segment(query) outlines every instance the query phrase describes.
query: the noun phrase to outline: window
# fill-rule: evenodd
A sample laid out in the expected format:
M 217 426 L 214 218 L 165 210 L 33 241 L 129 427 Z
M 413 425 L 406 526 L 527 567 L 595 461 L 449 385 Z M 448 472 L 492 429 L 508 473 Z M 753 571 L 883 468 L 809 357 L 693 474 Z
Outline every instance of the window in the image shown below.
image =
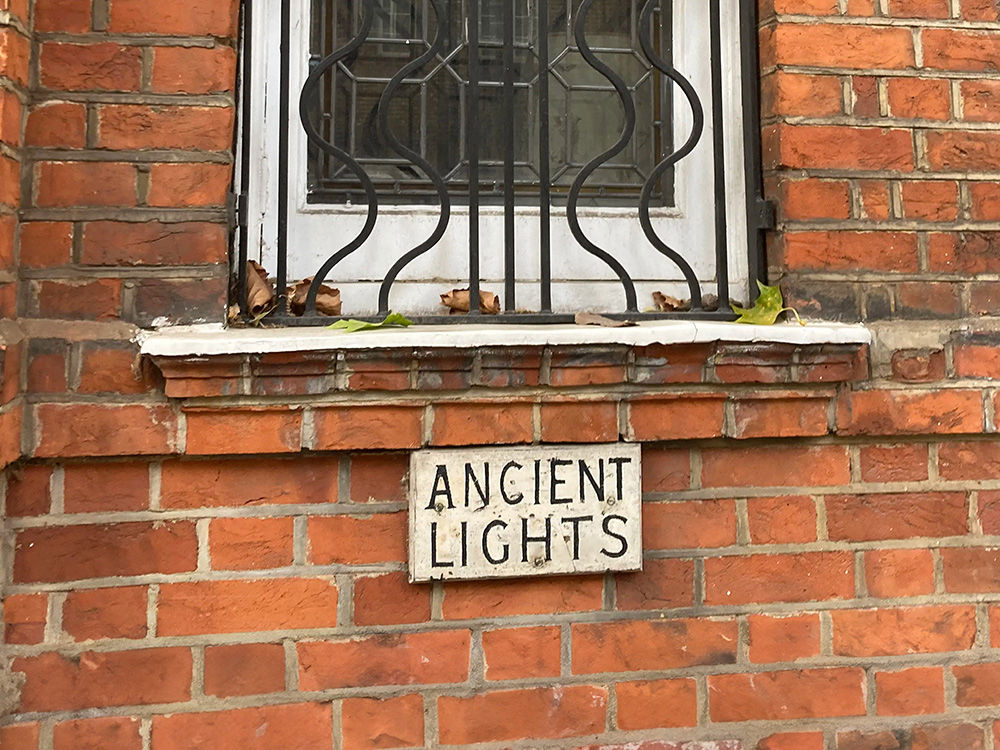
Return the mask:
M 693 303 L 693 315 L 726 317 L 728 297 L 745 300 L 759 254 L 760 206 L 756 122 L 755 10 L 748 0 L 265 0 L 255 6 L 249 60 L 249 115 L 244 133 L 248 162 L 246 253 L 288 281 L 314 276 L 341 289 L 345 316 L 375 316 L 391 308 L 415 317 L 440 315 L 439 295 L 456 287 L 497 292 L 507 319 L 549 321 L 582 310 L 629 314 L 653 307 L 653 291 Z M 701 307 L 710 293 L 722 298 L 719 313 Z

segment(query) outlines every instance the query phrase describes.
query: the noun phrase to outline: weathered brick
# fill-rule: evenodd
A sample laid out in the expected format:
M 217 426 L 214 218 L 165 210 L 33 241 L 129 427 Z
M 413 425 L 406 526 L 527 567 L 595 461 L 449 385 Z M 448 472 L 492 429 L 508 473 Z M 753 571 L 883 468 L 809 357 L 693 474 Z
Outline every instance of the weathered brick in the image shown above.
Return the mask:
M 39 404 L 35 410 L 37 444 L 34 455 L 41 457 L 104 456 L 122 456 L 172 453 L 175 440 L 177 416 L 171 407 L 164 406 L 93 404 Z
M 313 565 L 345 564 L 352 565 L 386 562 L 401 562 L 406 560 L 406 513 L 396 512 L 353 517 L 344 515 L 320 517 L 313 517 L 308 520 L 309 560 Z
M 920 667 L 893 672 L 877 672 L 875 676 L 877 696 L 876 708 L 878 715 L 906 715 L 943 713 L 945 709 L 944 682 L 943 669 L 939 667 Z
M 236 34 L 237 4 L 234 0 L 196 0 L 181 7 L 166 4 L 152 9 L 142 0 L 112 0 L 109 27 L 112 32 L 166 35 L 231 37 Z
M 945 589 L 950 592 L 961 593 L 989 593 L 1000 592 L 1000 550 L 988 548 L 948 548 L 941 551 L 944 574 Z
M 866 541 L 918 537 L 958 536 L 968 533 L 968 503 L 964 492 L 917 492 L 913 493 L 848 495 L 829 496 L 825 498 L 828 534 L 832 540 Z
M 543 626 L 499 629 L 484 631 L 482 637 L 486 680 L 522 679 L 559 676 L 561 669 L 561 634 L 559 628 Z
M 694 605 L 694 564 L 692 560 L 672 559 L 645 559 L 642 572 L 619 574 L 615 576 L 616 596 L 616 608 L 620 611 L 670 609 Z
M 79 513 L 105 511 L 138 511 L 149 507 L 149 466 L 145 463 L 121 462 L 67 464 L 64 470 L 63 504 L 67 513 Z
M 565 578 L 539 578 L 527 581 L 518 579 L 489 581 L 451 582 L 445 585 L 442 610 L 445 619 L 467 619 L 485 617 L 501 617 L 526 614 L 549 614 L 600 609 L 602 605 L 603 579 L 598 576 Z
M 285 660 L 284 647 L 278 643 L 259 643 L 225 645 L 206 648 L 204 656 L 205 695 L 227 697 L 282 692 L 285 688 Z
M 368 405 L 321 408 L 316 409 L 314 413 L 315 439 L 313 448 L 320 450 L 384 449 L 395 450 L 420 447 L 422 440 L 422 428 L 423 406 L 390 406 Z
M 752 615 L 748 617 L 749 637 L 749 656 L 751 661 L 757 663 L 791 662 L 820 655 L 820 627 L 819 616 L 815 614 L 785 616 Z
M 62 618 L 63 630 L 76 641 L 83 641 L 106 638 L 118 638 L 135 639 L 144 638 L 147 633 L 147 592 L 144 586 L 128 586 L 123 587 L 69 591 L 63 606 Z
M 709 711 L 713 721 L 781 720 L 807 718 L 856 716 L 865 714 L 864 693 L 864 672 L 859 668 L 837 668 L 771 672 L 760 674 L 737 674 L 715 675 L 708 678 Z
M 729 664 L 736 662 L 736 624 L 733 620 L 677 619 L 654 621 L 620 621 L 590 624 L 573 624 L 572 629 L 572 669 L 574 674 L 673 669 L 700 665 Z
M 615 685 L 617 704 L 617 724 L 620 729 L 629 730 L 697 726 L 697 703 L 695 681 L 691 679 L 667 679 L 647 681 L 620 682 Z
M 215 581 L 163 584 L 160 589 L 157 617 L 157 634 L 163 636 L 267 631 L 272 630 L 324 628 L 336 626 L 338 590 L 333 581 L 321 579 L 293 579 L 276 579 Z
M 235 111 L 230 107 L 207 107 L 185 106 L 162 107 L 133 104 L 108 105 L 100 106 L 98 147 L 115 150 L 150 149 L 174 149 L 224 151 L 231 147 Z
M 696 500 L 649 503 L 644 503 L 642 507 L 643 523 L 642 531 L 644 549 L 661 549 L 725 547 L 736 543 L 736 513 L 735 502 L 731 500 Z
M 414 584 L 409 583 L 405 572 L 391 572 L 383 575 L 354 578 L 354 587 L 353 618 L 356 625 L 389 625 L 426 622 L 431 619 L 430 585 Z
M 411 694 L 381 699 L 375 698 L 350 698 L 343 701 L 341 712 L 341 724 L 344 750 L 372 750 L 378 748 L 420 747 L 424 745 L 424 702 L 420 695 Z
M 817 523 L 816 506 L 812 498 L 805 496 L 778 496 L 754 498 L 749 499 L 747 507 L 750 538 L 754 544 L 804 543 L 817 540 Z
M 710 604 L 745 604 L 769 602 L 801 602 L 851 598 L 854 594 L 854 565 L 852 555 L 847 552 L 804 552 L 799 554 L 735 556 L 708 558 L 705 562 L 705 603 Z
M 154 716 L 152 728 L 152 744 L 159 750 L 189 750 L 193 747 L 210 747 L 214 750 L 268 750 L 272 748 L 304 747 L 313 750 L 332 750 L 332 715 L 330 705 L 317 703 L 268 706 L 206 713 L 182 713 Z M 114 0 L 115 5 L 124 0 Z
M 139 47 L 127 47 L 111 43 L 89 44 L 76 44 L 60 42 L 49 42 L 41 44 L 40 57 L 40 79 L 42 86 L 52 89 L 71 91 L 101 90 L 106 91 L 136 91 L 141 84 L 142 52 Z
M 565 402 L 543 402 L 540 408 L 541 416 L 541 437 L 544 442 L 564 443 L 588 442 L 592 443 L 607 442 L 616 442 L 619 437 L 617 402 L 593 402 L 567 401 Z
M 834 654 L 849 656 L 872 656 L 959 651 L 971 648 L 975 638 L 975 609 L 970 606 L 926 606 L 897 609 L 847 610 L 832 612 Z
M 872 550 L 865 553 L 864 559 L 867 589 L 870 595 L 881 598 L 891 598 L 932 594 L 934 590 L 934 562 L 929 549 L 900 550 Z
M 839 399 L 837 414 L 837 430 L 839 434 L 852 435 L 932 434 L 981 433 L 983 426 L 982 397 L 979 391 L 948 389 L 946 390 L 913 392 L 874 390 L 848 392 Z
M 113 221 L 96 221 L 85 223 L 80 258 L 82 264 L 123 266 L 146 265 L 187 265 L 222 262 L 226 256 L 226 229 L 223 225 L 205 222 L 167 223 L 156 221 L 133 223 Z
M 248 409 L 240 410 L 230 408 L 218 410 L 185 410 L 186 424 L 186 452 L 191 455 L 210 454 L 260 454 L 296 452 L 300 449 L 302 414 L 301 410 L 277 409 Z
M 293 518 L 218 518 L 212 520 L 209 526 L 209 549 L 212 569 L 217 570 L 246 570 L 285 567 L 293 564 Z
M 104 717 L 100 718 L 80 719 L 63 722 L 56 725 L 53 732 L 53 750 L 141 750 L 142 742 L 139 719 L 132 717 Z
M 441 446 L 464 445 L 492 445 L 526 443 L 532 442 L 532 404 L 519 402 L 507 402 L 501 403 L 464 401 L 460 403 L 439 404 L 434 407 L 432 443 Z
M 831 486 L 847 484 L 850 480 L 849 458 L 845 447 L 834 445 L 810 446 L 786 445 L 768 445 L 764 446 L 741 446 L 737 448 L 711 448 L 702 450 L 702 484 L 706 487 L 724 487 L 811 486 Z
M 13 645 L 32 645 L 42 643 L 44 639 L 47 620 L 48 604 L 48 596 L 44 594 L 11 594 L 3 598 L 3 612 L 4 642 Z
M 155 48 L 151 83 L 154 91 L 168 93 L 202 94 L 231 91 L 235 88 L 236 68 L 236 52 L 232 47 L 222 46 L 211 48 L 177 47 L 165 46 Z

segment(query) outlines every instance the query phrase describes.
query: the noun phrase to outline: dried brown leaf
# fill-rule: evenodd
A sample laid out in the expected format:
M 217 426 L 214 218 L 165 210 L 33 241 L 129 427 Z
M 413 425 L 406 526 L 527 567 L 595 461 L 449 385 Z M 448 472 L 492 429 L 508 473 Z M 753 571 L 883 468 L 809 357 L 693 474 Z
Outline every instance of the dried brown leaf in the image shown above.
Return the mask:
M 575 314 L 575 323 L 578 325 L 592 325 L 611 328 L 633 327 L 637 325 L 634 321 L 624 320 L 615 320 L 599 314 L 584 312 Z
M 665 312 L 686 311 L 690 309 L 690 302 L 666 295 L 661 292 L 657 291 L 652 294 L 655 309 L 660 312 Z
M 455 289 L 441 295 L 441 303 L 449 308 L 451 314 L 468 313 L 470 309 L 470 289 Z M 498 295 L 481 289 L 479 309 L 482 314 L 496 315 L 500 313 L 500 301 Z
M 322 284 L 319 288 L 316 300 L 316 309 L 319 314 L 330 316 L 341 316 L 342 303 L 339 289 Z M 304 314 L 307 296 L 314 277 L 308 277 L 287 288 L 289 310 L 293 315 L 300 316 Z
M 252 315 L 257 316 L 270 311 L 275 306 L 276 296 L 272 284 L 268 280 L 267 271 L 259 264 L 254 261 L 247 261 L 247 298 L 246 302 L 247 308 Z

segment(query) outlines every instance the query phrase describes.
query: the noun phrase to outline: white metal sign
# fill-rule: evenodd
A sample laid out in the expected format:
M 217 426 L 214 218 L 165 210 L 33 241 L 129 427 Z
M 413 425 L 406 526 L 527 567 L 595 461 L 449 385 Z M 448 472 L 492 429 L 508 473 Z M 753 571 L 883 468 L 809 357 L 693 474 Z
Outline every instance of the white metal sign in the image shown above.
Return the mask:
M 409 569 L 411 582 L 447 579 L 471 579 L 640 570 L 641 566 L 641 446 L 629 444 L 602 444 L 581 446 L 545 446 L 425 450 L 411 454 L 409 509 Z

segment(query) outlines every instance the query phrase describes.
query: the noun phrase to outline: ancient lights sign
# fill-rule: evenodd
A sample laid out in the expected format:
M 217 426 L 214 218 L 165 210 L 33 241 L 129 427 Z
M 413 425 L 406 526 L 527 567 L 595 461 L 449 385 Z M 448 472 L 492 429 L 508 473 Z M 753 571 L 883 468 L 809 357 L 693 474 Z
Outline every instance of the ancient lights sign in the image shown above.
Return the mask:
M 640 446 L 625 443 L 578 446 L 544 446 L 418 451 L 411 456 L 409 531 L 409 569 L 411 581 L 488 578 L 641 570 L 641 509 Z

